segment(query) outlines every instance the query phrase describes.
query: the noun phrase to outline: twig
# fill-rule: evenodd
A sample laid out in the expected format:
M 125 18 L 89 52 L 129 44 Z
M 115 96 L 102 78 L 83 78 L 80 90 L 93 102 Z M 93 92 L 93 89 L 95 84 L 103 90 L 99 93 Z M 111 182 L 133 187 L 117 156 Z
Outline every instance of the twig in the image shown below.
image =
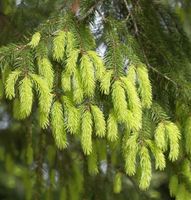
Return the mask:
M 173 80 L 167 76 L 165 75 L 155 68 L 151 66 L 149 62 L 146 54 L 144 49 L 142 48 L 144 47 L 141 47 L 143 54 L 147 67 L 151 69 L 158 74 L 170 82 L 177 87 L 177 83 Z
M 138 36 L 137 39 L 140 45 L 141 50 L 143 54 L 147 67 L 151 69 L 162 77 L 169 81 L 170 82 L 177 87 L 178 85 L 176 82 L 164 74 L 162 73 L 158 70 L 150 65 L 150 64 L 145 51 L 143 45 L 141 45 L 141 41 Z M 166 60 L 167 62 L 169 61 L 167 60 Z
M 84 16 L 79 17 L 79 20 L 82 21 L 88 17 L 98 5 L 104 1 L 105 0 L 99 0 L 91 7 L 90 8 Z
M 147 67 L 151 69 L 158 74 L 170 82 L 177 87 L 178 84 L 173 80 L 167 76 L 165 75 L 155 68 L 151 66 L 149 62 L 146 54 L 144 48 L 140 45 L 141 47 L 141 51 L 142 49 L 143 54 Z M 132 12 L 128 5 L 127 0 L 124 0 L 125 5 L 130 15 L 134 25 L 135 31 L 135 33 L 137 36 L 139 32 L 137 24 Z M 139 43 L 141 44 L 139 37 L 137 37 Z
M 129 13 L 129 15 L 130 15 L 134 25 L 135 31 L 136 36 L 138 33 L 138 27 L 136 21 L 130 8 L 128 4 L 127 0 L 124 0 L 125 5 Z M 128 16 L 127 15 L 127 17 L 128 17 Z

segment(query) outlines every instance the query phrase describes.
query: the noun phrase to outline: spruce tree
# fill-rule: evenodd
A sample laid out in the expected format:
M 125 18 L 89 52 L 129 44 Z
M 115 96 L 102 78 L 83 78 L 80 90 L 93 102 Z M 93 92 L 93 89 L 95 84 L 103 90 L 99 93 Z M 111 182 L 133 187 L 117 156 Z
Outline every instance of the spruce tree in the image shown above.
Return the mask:
M 1 33 L 0 50 L 0 80 L 1 114 L 4 120 L 0 137 L 0 183 L 2 190 L 0 194 L 0 199 L 27 199 L 94 200 L 130 199 L 135 200 L 152 199 L 165 200 L 169 199 L 184 200 L 191 200 L 191 122 L 190 109 L 191 45 L 180 20 L 172 8 L 161 1 L 147 0 L 49 0 L 45 1 L 37 0 L 25 0 L 19 1 L 9 0 L 2 2 L 0 20 Z

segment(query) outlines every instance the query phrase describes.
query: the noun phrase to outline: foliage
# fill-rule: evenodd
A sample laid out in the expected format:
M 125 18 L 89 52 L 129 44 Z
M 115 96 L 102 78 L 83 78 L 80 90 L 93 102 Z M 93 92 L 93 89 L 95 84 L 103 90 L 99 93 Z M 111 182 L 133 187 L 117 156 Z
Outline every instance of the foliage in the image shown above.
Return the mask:
M 65 6 L 60 5 L 61 1 L 47 1 L 46 6 L 54 5 L 56 9 L 52 9 L 51 18 L 42 12 L 41 19 L 47 19 L 34 25 L 32 30 L 26 25 L 30 33 L 24 33 L 25 39 L 21 41 L 12 37 L 14 44 L 8 42 L 0 48 L 0 54 L 2 106 L 10 118 L 9 125 L 3 133 L 8 132 L 7 136 L 1 136 L 0 149 L 1 168 L 3 168 L 1 185 L 6 188 L 14 189 L 18 194 L 18 199 L 69 199 L 73 200 L 82 199 L 168 199 L 172 196 L 179 200 L 190 199 L 191 172 L 190 159 L 191 148 L 190 87 L 190 43 L 181 26 L 178 19 L 171 9 L 151 0 L 135 1 L 108 1 L 80 0 L 80 10 L 75 11 L 77 1 L 67 1 Z M 162 190 L 169 184 L 169 195 Z M 39 9 L 43 4 L 39 3 L 36 13 L 40 14 Z M 23 5 L 31 7 L 27 0 Z M 17 189 L 17 183 L 21 183 L 21 187 Z M 5 146 L 10 141 L 10 147 Z M 56 15 L 58 7 L 60 12 Z

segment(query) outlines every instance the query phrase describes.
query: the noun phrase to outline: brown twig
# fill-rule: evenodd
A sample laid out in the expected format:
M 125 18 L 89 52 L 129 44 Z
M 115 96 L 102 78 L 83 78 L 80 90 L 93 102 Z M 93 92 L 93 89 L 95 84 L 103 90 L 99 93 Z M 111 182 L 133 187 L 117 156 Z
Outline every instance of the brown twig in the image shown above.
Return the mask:
M 151 69 L 158 74 L 170 82 L 177 87 L 177 83 L 173 80 L 164 74 L 160 72 L 160 71 L 155 68 L 151 66 L 148 60 L 147 56 L 143 47 L 141 48 L 143 53 L 143 54 L 147 67 Z
M 98 5 L 102 3 L 104 0 L 99 0 L 91 7 L 90 8 L 86 13 L 85 15 L 80 17 L 79 20 L 82 21 L 88 17 Z
M 135 31 L 136 36 L 137 35 L 139 30 L 138 31 L 138 27 L 136 21 L 130 8 L 128 4 L 127 0 L 124 0 L 125 5 L 132 20 L 134 25 Z

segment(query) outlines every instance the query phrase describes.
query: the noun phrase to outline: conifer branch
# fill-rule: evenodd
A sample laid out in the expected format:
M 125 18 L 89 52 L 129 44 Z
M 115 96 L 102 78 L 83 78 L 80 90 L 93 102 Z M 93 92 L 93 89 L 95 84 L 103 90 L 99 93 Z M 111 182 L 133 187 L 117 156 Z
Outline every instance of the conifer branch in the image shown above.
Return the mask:
M 127 0 L 124 0 L 124 2 L 129 14 L 130 15 L 134 25 L 135 33 L 137 35 L 139 31 L 138 28 L 138 26 L 135 19 L 131 9 L 128 4 Z M 128 20 L 128 15 L 127 18 Z
M 30 159 L 33 151 L 32 146 L 36 146 L 35 137 L 40 138 L 38 150 L 33 153 L 38 154 L 36 160 L 37 183 L 49 190 L 50 194 L 65 193 L 67 197 L 61 195 L 60 199 L 81 199 L 81 193 L 86 189 L 87 173 L 94 175 L 103 170 L 101 177 L 111 180 L 110 175 L 115 173 L 114 186 L 114 192 L 119 193 L 129 182 L 137 198 L 150 199 L 153 188 L 151 178 L 155 175 L 154 166 L 156 170 L 163 170 L 169 167 L 169 161 L 184 162 L 180 166 L 184 176 L 190 173 L 190 162 L 186 156 L 191 154 L 190 139 L 191 121 L 190 117 L 186 122 L 182 122 L 188 115 L 190 105 L 180 106 L 182 99 L 177 95 L 173 97 L 171 90 L 164 95 L 155 81 L 160 78 L 160 84 L 166 84 L 166 80 L 181 89 L 181 94 L 188 93 L 183 87 L 190 87 L 189 80 L 184 74 L 188 71 L 180 69 L 180 79 L 172 80 L 173 75 L 163 74 L 162 68 L 164 63 L 169 67 L 173 67 L 170 63 L 175 63 L 177 57 L 172 53 L 179 53 L 174 48 L 168 55 L 164 52 L 170 48 L 165 42 L 169 37 L 168 31 L 161 35 L 165 24 L 160 25 L 161 19 L 150 4 L 153 0 L 147 1 L 127 0 L 119 1 L 113 0 L 111 5 L 104 7 L 111 1 L 101 4 L 104 0 L 83 0 L 84 5 L 81 9 L 81 15 L 78 15 L 79 7 L 79 0 L 75 0 L 73 12 L 70 7 L 72 1 L 67 1 L 62 14 L 49 19 L 38 27 L 31 40 L 25 45 L 10 45 L 4 48 L 0 48 L 0 53 L 2 70 L 0 82 L 0 90 L 5 90 L 5 97 L 13 101 L 13 109 L 14 117 L 19 120 L 31 116 L 35 123 L 38 118 L 38 123 L 34 130 L 33 134 L 38 134 L 41 128 L 53 132 L 53 141 L 50 134 L 38 135 L 28 140 L 34 139 L 34 145 L 29 141 L 29 149 L 26 149 L 31 165 L 36 162 Z M 155 13 L 157 22 L 162 31 L 157 34 L 152 34 L 147 14 Z M 106 46 L 103 59 L 95 50 L 101 44 Z M 177 198 L 183 193 L 187 192 L 186 183 L 180 183 Z M 152 88 L 147 68 L 153 70 L 152 76 L 154 88 Z M 102 17 L 97 26 L 95 18 L 98 14 Z M 46 144 L 50 149 L 46 155 L 44 148 Z M 169 120 L 179 119 L 178 125 Z M 151 182 L 151 190 L 147 192 L 140 191 L 148 189 Z M 42 175 L 48 171 L 48 180 Z M 94 25 L 95 21 L 95 34 L 90 25 Z M 160 44 L 155 53 L 155 44 Z M 185 77 L 185 86 L 180 81 Z M 170 188 L 172 195 L 177 191 Z M 181 64 L 181 54 L 177 59 Z M 182 138 L 180 130 L 185 131 Z M 99 193 L 93 196 L 99 199 Z M 98 175 L 97 181 L 102 186 Z M 152 66 L 153 60 L 158 64 Z M 128 60 L 133 61 L 129 66 Z M 181 146 L 183 141 L 186 146 Z M 30 181 L 27 176 L 25 181 Z M 177 177 L 177 182 L 182 181 Z M 155 106 L 152 95 L 156 102 Z M 96 193 L 98 187 L 95 185 Z M 150 42 L 148 47 L 146 42 Z M 149 47 L 154 49 L 150 51 Z
M 168 81 L 170 82 L 176 87 L 179 85 L 173 80 L 164 74 L 160 72 L 160 71 L 155 68 L 151 66 L 148 60 L 147 56 L 143 47 L 141 46 L 143 45 L 140 45 L 142 50 L 143 54 L 147 67 L 148 67 L 158 74 L 164 78 Z
M 91 6 L 84 16 L 79 17 L 79 20 L 82 21 L 88 17 L 94 10 L 97 6 L 103 2 L 105 0 L 99 0 L 92 6 Z
M 144 192 L 140 190 L 138 185 L 132 176 L 127 175 L 121 166 L 120 168 L 119 166 L 118 171 L 128 178 L 130 182 L 131 182 L 135 189 L 137 193 L 141 196 L 143 200 L 147 200 L 148 199 L 148 195 Z M 109 165 L 111 165 L 110 162 Z
M 141 46 L 140 44 L 143 54 L 147 67 L 148 67 L 161 76 L 170 82 L 175 86 L 177 87 L 178 84 L 173 80 L 167 76 L 165 75 L 155 68 L 151 66 L 149 62 L 144 49 L 142 45 Z M 138 35 L 139 32 L 138 27 L 138 26 L 131 10 L 128 4 L 127 0 L 124 0 L 125 5 L 133 22 L 135 31 L 135 34 Z M 139 36 L 137 36 L 139 43 L 141 44 L 140 39 L 139 41 Z

